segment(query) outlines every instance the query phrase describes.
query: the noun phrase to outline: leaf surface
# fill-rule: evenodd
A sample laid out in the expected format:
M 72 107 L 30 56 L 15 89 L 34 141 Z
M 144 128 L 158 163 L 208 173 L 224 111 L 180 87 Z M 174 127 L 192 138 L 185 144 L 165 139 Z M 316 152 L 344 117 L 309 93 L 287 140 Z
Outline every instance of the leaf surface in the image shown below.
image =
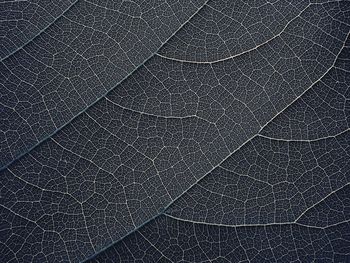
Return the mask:
M 5 17 L 11 29 L 4 25 L 4 29 L 9 35 L 2 35 L 0 45 L 6 46 L 10 41 L 14 45 L 4 56 L 0 62 L 1 104 L 1 141 L 0 166 L 4 167 L 26 153 L 66 125 L 131 74 L 151 56 L 202 7 L 204 1 L 156 1 L 150 2 L 108 1 L 102 4 L 95 0 L 78 0 L 70 4 L 65 10 L 61 10 L 54 19 L 50 19 L 56 5 L 63 9 L 66 5 L 47 0 L 38 2 L 14 1 L 2 3 L 5 9 L 3 15 L 14 19 L 12 23 Z M 30 20 L 30 24 L 39 23 L 41 27 L 29 33 L 22 28 L 22 17 L 29 13 L 32 17 L 31 8 L 44 5 L 48 16 L 45 23 Z M 45 14 L 35 16 L 44 19 Z M 17 36 L 16 31 L 23 32 Z M 29 35 L 20 38 L 21 34 Z
M 218 1 L 171 1 L 119 2 L 77 1 L 56 12 L 56 16 L 26 35 L 27 42 L 12 39 L 13 45 L 3 57 L 1 64 L 1 137 L 0 251 L 3 262 L 244 262 L 280 262 L 309 261 L 342 262 L 349 259 L 349 156 L 349 110 L 350 6 L 348 1 L 274 1 Z M 24 10 L 26 5 L 10 2 L 5 4 L 10 11 L 13 5 Z

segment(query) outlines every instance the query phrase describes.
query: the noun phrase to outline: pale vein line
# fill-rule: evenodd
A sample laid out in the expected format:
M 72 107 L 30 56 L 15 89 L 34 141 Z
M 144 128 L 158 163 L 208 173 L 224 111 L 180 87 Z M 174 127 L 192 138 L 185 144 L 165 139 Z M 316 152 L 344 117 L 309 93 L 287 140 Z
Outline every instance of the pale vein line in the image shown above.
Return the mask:
M 132 112 L 137 114 L 144 115 L 161 119 L 180 119 L 180 120 L 192 118 L 200 119 L 201 120 L 212 124 L 216 124 L 212 122 L 196 115 L 177 116 L 171 116 L 159 115 L 141 111 L 125 107 L 113 101 L 108 98 L 104 98 L 107 99 L 105 100 L 120 108 L 126 111 Z
M 5 206 L 0 203 L 0 207 L 4 208 L 3 209 L 7 210 L 11 213 L 23 219 L 24 220 L 34 224 L 44 232 L 49 233 L 56 233 L 59 237 L 63 243 L 66 249 L 66 251 L 69 251 L 67 247 L 67 245 L 65 241 L 64 243 L 64 239 L 61 234 L 61 233 L 54 230 L 45 229 L 40 226 L 37 222 L 31 219 L 21 215 L 17 213 L 11 209 Z M 94 251 L 95 251 L 95 249 L 91 240 L 89 232 L 87 228 L 86 221 L 86 220 L 83 214 L 80 214 L 83 216 L 84 220 L 85 228 L 88 234 L 89 241 L 91 242 L 91 245 Z M 25 242 L 23 242 L 20 249 L 16 250 L 20 252 L 25 244 Z M 32 234 L 36 229 L 37 228 L 32 228 L 34 229 L 29 233 Z M 69 256 L 67 252 L 67 256 L 70 257 L 70 254 Z M 26 240 L 29 238 L 27 237 L 25 240 Z M 38 219 L 38 220 L 39 221 L 41 218 Z M 53 213 L 56 214 L 57 212 Z M 17 251 L 16 253 L 13 254 L 17 254 Z M 51 217 L 53 215 L 52 213 Z
M 199 221 L 190 220 L 181 218 L 165 213 L 163 215 L 167 217 L 171 218 L 177 221 L 180 221 L 195 224 L 205 225 L 209 226 L 226 227 L 230 228 L 249 227 L 264 227 L 279 226 L 292 225 L 296 225 L 309 228 L 324 229 L 330 228 L 341 224 L 348 223 L 350 222 L 350 219 L 340 222 L 328 225 L 324 227 L 315 226 L 307 225 L 296 222 L 289 222 L 277 223 L 257 224 L 241 224 L 233 225 L 225 224 L 211 223 Z
M 325 73 L 311 85 L 302 93 L 298 96 L 290 103 L 286 106 L 280 111 L 271 119 L 263 125 L 257 133 L 257 134 L 253 136 L 245 142 L 238 147 L 238 148 L 233 151 L 217 165 L 207 172 L 204 176 L 199 179 L 193 184 L 185 191 L 171 202 L 168 204 L 164 210 L 164 212 L 175 202 L 179 199 L 196 185 L 215 169 L 220 166 L 229 158 L 236 152 L 249 142 L 254 138 L 257 137 L 260 132 L 270 123 L 286 109 L 301 97 L 319 81 L 332 69 L 336 62 L 338 57 L 342 51 L 348 38 L 350 34 L 350 31 L 345 39 L 343 46 L 339 51 L 333 63 Z
M 343 46 L 338 53 L 333 63 L 328 70 L 313 83 L 298 96 L 290 103 L 287 105 L 281 110 L 272 118 L 262 126 L 261 127 L 257 134 L 253 136 L 236 149 L 233 151 L 217 165 L 213 167 L 210 171 L 191 186 L 188 190 L 190 189 L 202 179 L 207 175 L 212 172 L 215 168 L 221 166 L 227 159 L 241 148 L 247 143 L 251 141 L 253 138 L 257 137 L 262 130 L 270 123 L 289 107 L 296 101 L 301 97 L 310 89 L 324 77 L 333 67 L 336 62 L 339 55 L 343 49 L 344 45 Z M 348 35 L 348 37 L 350 33 L 349 31 Z M 176 201 L 176 200 L 177 199 L 173 200 Z
M 74 200 L 79 204 L 83 204 L 78 200 L 72 195 L 68 192 L 63 192 L 55 190 L 51 190 L 49 189 L 43 188 L 35 184 L 30 182 L 23 178 L 19 176 L 13 171 L 9 169 L 8 170 L 13 176 L 14 177 L 28 185 L 29 185 L 39 190 L 40 191 L 44 192 L 48 192 L 58 194 L 66 195 L 70 197 Z M 69 213 L 67 212 L 66 214 L 71 214 Z M 73 216 L 74 214 L 74 213 L 72 214 Z M 29 200 L 28 202 L 30 202 Z
M 65 10 L 49 24 L 41 30 L 38 34 L 34 36 L 25 43 L 7 55 L 0 60 L 0 63 L 12 56 L 21 50 L 29 44 L 33 42 L 35 39 L 41 35 L 57 21 L 62 17 L 74 6 L 79 2 L 79 0 L 75 0 L 71 5 L 70 4 L 66 10 Z
M 302 216 L 303 216 L 310 210 L 319 204 L 332 195 L 348 186 L 349 184 L 350 186 L 350 182 L 347 183 L 341 187 L 335 190 L 334 190 L 321 199 L 317 202 L 313 204 L 313 205 L 309 207 L 297 217 L 294 221 L 294 223 L 298 223 L 296 222 L 302 218 Z
M 38 223 L 15 212 L 1 204 L 0 203 L 0 207 L 3 207 L 3 209 L 8 210 L 8 211 L 16 216 L 17 216 L 28 222 L 32 223 L 42 230 L 43 232 L 50 233 L 56 233 L 62 241 L 64 240 L 62 237 L 61 233 L 58 232 L 54 230 L 46 230 L 41 227 Z M 13 254 L 17 254 L 20 250 L 21 251 L 26 242 L 22 242 L 21 247 L 16 251 L 18 252 L 14 252 L 11 248 L 8 248 L 12 251 L 13 251 Z M 34 227 L 25 239 L 27 242 L 28 237 L 30 237 L 36 229 L 36 227 Z M 66 251 L 68 251 L 68 249 L 66 245 L 66 242 L 63 242 L 63 243 L 65 247 Z M 1 242 L 4 244 L 8 247 L 5 243 Z M 67 254 L 68 256 L 68 253 Z
M 274 40 L 282 35 L 290 24 L 295 20 L 300 17 L 302 19 L 301 15 L 311 6 L 314 5 L 319 5 L 326 4 L 324 3 L 320 3 L 312 2 L 314 3 L 309 3 L 301 12 L 288 22 L 280 32 L 271 38 L 252 48 L 237 54 L 224 58 L 211 61 L 204 61 L 186 60 L 175 58 L 170 57 L 163 55 L 162 55 L 157 52 L 156 55 L 164 59 L 175 61 L 183 63 L 202 64 L 213 64 L 235 58 L 250 52 L 256 50 L 262 46 L 263 46 Z M 340 2 L 339 0 L 334 0 L 336 1 L 332 1 L 326 2 L 327 3 Z M 206 5 L 214 10 L 220 12 L 209 5 Z M 339 22 L 341 23 L 346 25 L 346 24 L 340 21 Z M 333 36 L 330 37 L 334 38 Z
M 191 220 L 178 217 L 172 215 L 165 212 L 163 214 L 168 217 L 170 217 L 176 220 L 186 222 L 207 225 L 225 227 L 263 227 L 277 225 L 298 225 L 311 228 L 315 228 L 324 229 L 341 224 L 346 222 L 350 222 L 350 219 L 323 227 L 314 226 L 310 225 L 303 224 L 298 222 L 308 211 L 315 207 L 319 204 L 326 200 L 327 198 L 348 186 L 350 183 L 346 183 L 346 184 L 339 188 L 329 193 L 324 197 L 320 200 L 315 203 L 300 214 L 294 221 L 279 223 L 256 224 L 240 224 L 234 225 L 224 224 L 212 223 L 201 221 Z
M 253 51 L 267 44 L 280 36 L 293 21 L 299 17 L 300 17 L 303 12 L 309 8 L 312 4 L 310 2 L 301 12 L 286 24 L 282 30 L 277 34 L 271 38 L 252 48 L 237 54 L 224 58 L 216 60 L 210 61 L 198 61 L 186 60 L 168 57 L 160 54 L 157 51 L 156 55 L 162 58 L 183 63 L 203 64 L 212 64 L 232 59 Z
M 156 250 L 165 258 L 169 260 L 169 262 L 171 262 L 170 258 L 169 258 L 165 255 L 164 255 L 162 251 L 157 248 L 147 237 L 140 232 L 139 232 L 142 237 Z M 129 249 L 129 248 L 127 249 L 131 252 Z
M 334 138 L 343 134 L 349 131 L 350 131 L 350 128 L 345 129 L 345 130 L 334 135 L 327 136 L 319 138 L 307 140 L 308 139 L 285 139 L 275 138 L 267 136 L 260 134 L 256 135 L 259 137 L 261 137 L 267 139 L 276 141 L 289 142 L 314 142 L 327 139 Z
M 347 73 L 350 73 L 350 70 L 344 69 L 345 68 L 335 67 L 337 70 L 343 71 Z
M 232 174 L 238 175 L 240 177 L 246 177 L 258 182 L 265 184 L 266 184 L 272 187 L 277 184 L 271 184 L 270 182 L 261 180 L 262 179 L 255 178 L 247 174 L 241 174 L 229 169 L 224 167 L 220 165 L 217 168 L 221 169 L 228 172 Z M 215 193 L 220 195 L 220 193 L 218 192 L 213 192 Z M 284 181 L 281 182 L 287 182 L 288 184 L 288 182 L 284 180 Z M 205 187 L 204 189 L 206 189 Z M 226 194 L 225 196 L 227 196 Z
M 46 230 L 44 229 L 35 221 L 31 219 L 21 215 L 16 212 L 11 209 L 13 208 L 10 208 L 0 203 L 0 207 L 4 208 L 3 209 L 7 210 L 16 216 L 17 216 L 23 219 L 24 220 L 34 224 L 38 227 L 44 231 Z M 38 219 L 38 220 L 39 221 L 41 218 Z
M 88 227 L 86 219 L 82 205 L 83 204 L 67 191 L 68 192 L 61 192 L 54 190 L 45 189 L 38 186 L 16 175 L 16 173 L 15 173 L 10 170 L 9 171 L 13 176 L 26 184 L 27 184 L 37 189 L 42 192 L 46 192 L 57 193 L 64 195 L 70 196 L 74 201 L 78 203 L 81 209 L 82 213 L 83 214 L 81 214 L 84 219 L 84 223 L 86 231 L 87 231 L 89 240 L 94 251 L 95 253 L 95 248 L 93 244 L 90 236 L 90 232 L 88 231 Z M 11 212 L 18 216 L 36 224 L 41 228 L 36 222 L 13 211 L 9 208 L 1 204 L 0 205 L 7 209 Z M 60 233 L 53 230 L 52 231 L 56 232 L 61 238 L 63 242 L 65 240 L 62 238 Z M 71 215 L 77 215 L 74 213 L 67 213 L 66 211 L 66 214 Z M 26 201 L 32 203 L 34 202 L 32 201 Z M 41 217 L 36 221 L 40 221 Z M 51 215 L 58 213 L 56 212 Z M 45 231 L 47 230 L 42 229 Z
M 9 1 L 6 0 L 5 1 L 1 1 L 0 4 L 14 3 L 25 2 L 30 2 L 27 0 L 7 0 Z
M 152 159 L 145 154 L 143 153 L 134 146 L 123 140 L 117 136 L 111 133 L 108 129 L 104 127 L 90 116 L 88 113 L 86 113 L 88 117 L 102 129 L 108 133 L 113 137 L 115 137 L 126 144 L 130 147 L 134 149 L 135 151 L 141 155 L 146 159 L 152 162 L 154 167 L 157 171 L 158 172 L 154 175 L 158 176 L 164 187 L 164 189 L 171 200 L 172 200 L 171 196 L 163 181 L 159 174 L 159 172 L 156 168 L 154 161 L 157 157 L 156 157 L 153 159 Z M 133 219 L 132 221 L 135 227 L 135 225 Z M 130 216 L 132 216 L 131 213 L 130 211 Z M 140 119 L 141 117 L 143 115 L 140 115 Z M 159 155 L 161 152 L 160 150 Z M 139 119 L 138 123 L 140 121 Z
M 185 191 L 166 206 L 165 207 L 162 212 L 150 218 L 141 224 L 136 228 L 130 231 L 126 234 L 103 249 L 95 254 L 87 258 L 84 262 L 91 259 L 92 258 L 101 252 L 106 250 L 127 237 L 131 234 L 137 231 L 150 222 L 162 215 L 165 215 L 166 211 L 170 206 L 184 195 L 204 178 L 209 174 L 217 167 L 219 166 L 227 159 L 233 154 L 258 135 L 259 134 L 256 134 L 249 139 L 225 158 L 224 160 L 198 180 Z M 269 121 L 264 125 L 263 125 L 258 133 L 271 122 L 280 114 L 287 108 L 291 105 L 301 97 L 319 81 L 333 68 L 340 54 L 345 46 L 348 37 L 349 37 L 350 33 L 350 31 L 345 39 L 343 46 L 339 51 L 333 63 L 327 71 L 318 79 L 303 92 L 298 96 L 290 103 L 279 112 Z
M 99 98 L 97 99 L 84 109 L 76 114 L 76 115 L 58 129 L 51 133 L 40 141 L 32 146 L 27 151 L 23 153 L 18 155 L 16 158 L 2 166 L 0 169 L 0 172 L 22 157 L 30 152 L 35 148 L 39 146 L 42 143 L 49 139 L 54 135 L 67 126 L 74 120 L 78 118 L 78 117 L 96 104 L 101 100 L 106 97 L 108 93 L 109 93 L 113 90 L 132 75 L 132 74 L 140 68 L 156 54 L 168 41 L 171 38 L 180 30 L 184 27 L 187 22 L 191 20 L 204 6 L 204 5 L 210 1 L 211 0 L 206 0 L 206 2 L 191 15 L 176 31 L 165 40 L 161 46 L 157 49 L 155 53 L 152 54 L 147 58 L 138 66 L 127 75 L 113 87 L 106 92 Z

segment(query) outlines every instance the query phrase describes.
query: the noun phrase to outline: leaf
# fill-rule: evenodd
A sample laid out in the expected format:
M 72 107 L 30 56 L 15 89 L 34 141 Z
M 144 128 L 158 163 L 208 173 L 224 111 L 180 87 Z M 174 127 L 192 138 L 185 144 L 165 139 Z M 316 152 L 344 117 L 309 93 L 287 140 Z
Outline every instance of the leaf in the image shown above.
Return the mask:
M 165 1 L 143 2 L 110 1 L 102 4 L 95 0 L 73 1 L 63 0 L 59 2 L 46 0 L 39 3 L 23 1 L 8 1 L 0 4 L 4 9 L 1 19 L 7 34 L 1 36 L 0 44 L 5 50 L 0 63 L 2 115 L 0 165 L 5 166 L 58 131 L 130 75 L 152 55 L 199 10 L 204 1 L 180 1 L 175 3 Z M 32 9 L 39 13 L 32 20 Z M 55 17 L 51 18 L 55 13 L 55 9 L 60 9 Z M 33 27 L 34 31 L 28 31 Z
M 346 262 L 349 258 L 349 141 L 349 98 L 350 6 L 348 1 L 299 1 L 295 3 L 287 1 L 229 1 L 218 0 L 205 2 L 189 1 L 103 2 L 81 1 L 58 4 L 52 16 L 31 30 L 23 31 L 25 41 L 7 33 L 0 44 L 13 43 L 2 56 L 1 69 L 1 140 L 0 249 L 2 262 L 292 262 Z M 39 5 L 34 3 L 4 2 L 6 10 L 14 10 Z M 48 13 L 44 0 L 40 12 Z M 14 30 L 20 30 L 5 17 Z M 20 15 L 14 11 L 15 20 Z

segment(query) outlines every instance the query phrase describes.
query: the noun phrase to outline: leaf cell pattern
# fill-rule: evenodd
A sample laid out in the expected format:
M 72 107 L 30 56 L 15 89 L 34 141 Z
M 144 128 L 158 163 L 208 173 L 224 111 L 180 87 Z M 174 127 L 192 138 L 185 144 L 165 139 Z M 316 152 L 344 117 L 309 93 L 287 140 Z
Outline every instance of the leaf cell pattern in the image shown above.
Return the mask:
M 153 55 L 166 41 L 173 34 L 200 8 L 201 1 L 161 1 L 149 2 L 141 1 L 131 2 L 119 1 L 115 2 L 110 1 L 101 5 L 98 1 L 79 0 L 74 3 L 44 30 L 39 32 L 21 48 L 17 49 L 6 57 L 0 62 L 1 98 L 2 105 L 1 148 L 0 158 L 1 168 L 19 157 L 67 124 L 78 115 L 133 72 L 149 57 Z M 26 12 L 25 5 L 18 7 L 23 9 L 15 13 Z M 9 41 L 8 36 L 3 38 Z
M 350 260 L 350 143 L 349 119 L 350 113 L 350 2 L 345 0 L 327 1 L 226 1 L 222 0 L 196 1 L 99 1 L 89 0 L 67 1 L 2 1 L 0 44 L 2 48 L 0 67 L 0 162 L 0 262 L 346 262 Z
M 211 1 L 190 21 L 189 21 L 181 31 L 168 41 L 168 42 L 159 52 L 160 55 L 171 58 L 175 60 L 183 60 L 197 62 L 215 62 L 228 59 L 242 54 L 252 50 L 278 37 L 293 20 L 300 17 L 301 13 L 309 7 L 309 1 L 298 1 L 294 3 L 289 1 Z
M 349 247 L 348 222 L 326 228 L 312 228 L 301 225 L 273 225 L 232 228 L 178 221 L 162 215 L 150 224 L 133 233 L 126 239 L 98 255 L 97 257 L 85 262 L 217 262 L 257 262 L 293 262 L 297 261 L 306 262 L 347 262 Z
M 47 0 L 42 1 L 2 1 L 0 4 L 0 21 L 2 32 L 0 40 L 0 58 L 3 60 L 22 48 L 34 38 L 63 15 L 65 13 L 75 4 L 75 1 L 69 0 L 61 0 L 57 1 Z

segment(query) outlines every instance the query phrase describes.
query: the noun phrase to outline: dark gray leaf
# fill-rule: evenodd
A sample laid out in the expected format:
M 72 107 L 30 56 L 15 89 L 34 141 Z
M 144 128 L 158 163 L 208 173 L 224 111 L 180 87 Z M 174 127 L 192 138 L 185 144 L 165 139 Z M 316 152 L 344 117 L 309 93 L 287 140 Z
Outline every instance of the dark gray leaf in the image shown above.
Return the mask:
M 350 5 L 348 1 L 231 1 L 88 1 L 53 4 L 48 1 L 8 1 L 1 4 L 9 11 L 3 13 L 5 24 L 13 27 L 1 31 L 1 45 L 6 46 L 0 65 L 1 93 L 0 158 L 1 162 L 0 223 L 0 262 L 81 262 L 88 259 L 99 262 L 341 262 L 349 260 L 349 154 L 349 99 Z M 36 20 L 28 19 L 27 8 L 38 7 Z M 14 21 L 27 21 L 27 31 L 9 20 L 12 15 Z M 17 40 L 13 32 L 22 32 Z

